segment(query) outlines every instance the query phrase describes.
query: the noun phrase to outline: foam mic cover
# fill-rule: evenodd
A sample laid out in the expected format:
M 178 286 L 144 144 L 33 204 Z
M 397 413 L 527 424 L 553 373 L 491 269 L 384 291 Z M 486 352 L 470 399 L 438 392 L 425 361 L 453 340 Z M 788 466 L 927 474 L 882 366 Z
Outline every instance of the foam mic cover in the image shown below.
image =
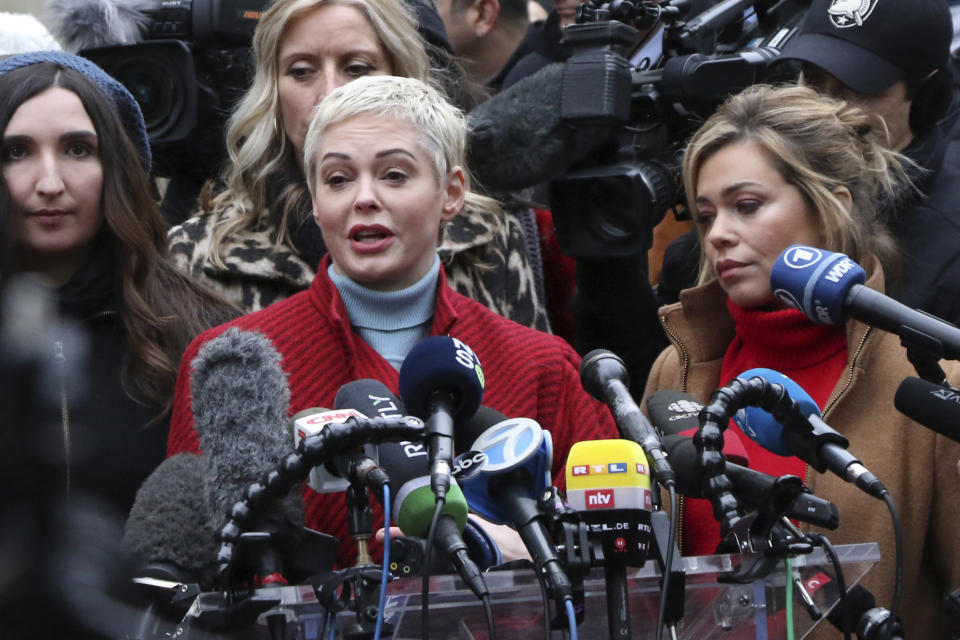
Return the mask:
M 848 318 L 845 307 L 845 299 L 854 285 L 863 285 L 867 276 L 863 269 L 844 254 L 831 252 L 803 245 L 792 245 L 781 253 L 771 270 L 770 279 L 772 292 L 786 304 L 800 310 L 815 322 L 831 324 L 844 324 Z
M 770 278 L 771 288 L 776 296 L 784 302 L 801 310 L 814 322 L 840 324 L 851 317 L 891 333 L 899 335 L 909 344 L 919 343 L 938 357 L 955 360 L 960 359 L 960 328 L 933 316 L 913 309 L 881 293 L 863 285 L 865 278 L 864 270 L 845 255 L 802 245 L 793 245 L 782 252 L 772 268 Z
M 390 476 L 394 496 L 392 513 L 395 521 L 405 535 L 426 538 L 436 505 L 436 497 L 431 489 L 427 450 L 422 443 L 409 443 L 382 443 L 379 448 L 380 465 Z M 468 506 L 465 496 L 455 481 L 452 479 L 441 514 L 451 516 L 457 524 L 458 529 L 462 531 L 466 525 Z
M 483 372 L 478 358 L 471 348 L 455 338 L 447 336 L 434 336 L 425 339 L 416 344 L 404 360 L 399 371 L 399 389 L 400 395 L 411 414 L 426 420 L 433 412 L 433 401 L 439 394 L 451 400 L 451 415 L 455 423 L 468 419 L 476 411 L 482 400 L 484 385 Z
M 507 483 L 514 490 L 533 500 L 538 500 L 551 483 L 550 476 L 553 454 L 552 437 L 533 420 L 525 418 L 507 418 L 498 411 L 483 407 L 468 424 L 473 432 L 478 432 L 469 449 L 483 453 L 485 461 L 479 470 L 461 480 L 461 486 L 472 510 L 488 520 L 502 524 L 515 524 L 510 507 L 498 493 Z
M 688 431 L 692 429 L 696 430 L 700 426 L 698 416 L 704 405 L 689 394 L 681 391 L 669 390 L 662 390 L 654 393 L 647 397 L 646 401 L 647 413 L 652 424 L 664 435 L 675 434 Z
M 334 403 L 335 409 L 353 409 L 368 417 L 402 417 L 405 413 L 404 405 L 386 386 L 383 382 L 373 379 L 360 379 L 343 385 L 337 392 Z
M 899 385 L 894 398 L 894 406 L 904 415 L 922 425 L 956 442 L 960 442 L 960 391 L 939 385 L 914 377 L 908 377 Z
M 600 538 L 605 564 L 642 566 L 646 560 L 651 535 L 650 514 L 652 503 L 650 472 L 645 455 L 639 444 L 628 440 L 615 439 L 577 442 L 570 449 L 566 467 L 567 500 L 570 506 L 581 514 L 583 520 L 590 526 L 592 536 Z
M 560 118 L 561 94 L 565 64 L 550 64 L 474 108 L 468 116 L 468 162 L 477 180 L 484 188 L 496 191 L 514 191 L 540 183 L 560 175 L 572 164 L 603 144 L 610 137 L 611 129 L 567 125 Z
M 146 0 L 48 0 L 46 5 L 56 37 L 66 50 L 76 52 L 84 49 L 137 43 L 142 40 L 142 30 L 148 25 L 149 17 L 145 12 L 156 9 L 156 3 Z
M 794 453 L 784 440 L 783 431 L 784 427 L 768 412 L 760 407 L 750 406 L 739 409 L 733 417 L 734 423 L 750 438 L 769 451 L 785 457 L 792 457 Z M 745 380 L 759 376 L 768 382 L 780 384 L 791 398 L 799 404 L 804 416 L 814 415 L 820 418 L 821 412 L 816 403 L 802 387 L 787 376 L 774 370 L 763 368 L 755 368 L 743 372 L 738 377 Z
M 198 488 L 202 486 L 204 465 L 198 455 L 185 453 L 173 456 L 163 461 L 143 483 L 137 493 L 125 525 L 124 544 L 135 552 L 145 564 L 138 574 L 183 583 L 199 581 L 202 569 L 212 565 L 215 555 L 215 532 L 203 494 Z
M 280 365 L 281 358 L 269 340 L 259 333 L 231 328 L 202 346 L 192 363 L 191 390 L 194 424 L 198 434 L 204 463 L 203 486 L 215 522 L 221 523 L 234 503 L 243 498 L 246 488 L 274 469 L 283 457 L 292 452 L 291 437 L 288 421 L 289 391 L 286 375 Z M 287 497 L 272 513 L 302 524 L 302 507 L 298 494 Z

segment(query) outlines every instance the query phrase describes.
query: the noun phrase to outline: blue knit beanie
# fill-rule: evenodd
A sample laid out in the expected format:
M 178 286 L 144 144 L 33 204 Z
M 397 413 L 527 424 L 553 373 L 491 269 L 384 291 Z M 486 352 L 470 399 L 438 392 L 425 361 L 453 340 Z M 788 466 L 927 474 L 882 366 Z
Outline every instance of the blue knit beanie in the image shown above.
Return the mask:
M 0 76 L 15 69 L 39 63 L 50 62 L 82 73 L 98 87 L 115 109 L 130 139 L 139 152 L 145 168 L 148 174 L 151 168 L 152 156 L 145 124 L 140 107 L 131 93 L 118 81 L 88 59 L 60 51 L 37 51 L 12 56 L 0 61 Z

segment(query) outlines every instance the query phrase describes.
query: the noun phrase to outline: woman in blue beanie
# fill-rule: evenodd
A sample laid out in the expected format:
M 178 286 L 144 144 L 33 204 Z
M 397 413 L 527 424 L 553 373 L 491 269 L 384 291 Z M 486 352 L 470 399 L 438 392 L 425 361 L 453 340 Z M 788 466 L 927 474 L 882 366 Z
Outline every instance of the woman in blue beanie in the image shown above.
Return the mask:
M 46 289 L 55 292 L 59 322 L 35 347 L 55 355 L 59 374 L 45 381 L 56 401 L 37 402 L 4 421 L 0 445 L 22 451 L 26 459 L 47 460 L 44 493 L 49 497 L 92 493 L 125 516 L 141 483 L 164 458 L 172 393 L 181 354 L 194 335 L 235 315 L 234 307 L 174 269 L 167 255 L 166 226 L 155 201 L 149 175 L 151 155 L 143 118 L 136 101 L 124 87 L 87 59 L 53 51 L 16 55 L 0 62 L 0 168 L 0 216 L 4 246 L 0 276 L 5 286 L 28 271 L 39 275 Z

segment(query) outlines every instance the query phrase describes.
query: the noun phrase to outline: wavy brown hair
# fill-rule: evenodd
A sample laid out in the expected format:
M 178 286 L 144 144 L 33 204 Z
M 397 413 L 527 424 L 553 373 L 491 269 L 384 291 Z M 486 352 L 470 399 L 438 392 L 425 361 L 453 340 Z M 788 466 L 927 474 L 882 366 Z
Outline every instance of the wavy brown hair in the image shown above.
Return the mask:
M 104 215 L 103 227 L 115 266 L 113 287 L 126 337 L 127 355 L 124 365 L 124 383 L 127 393 L 136 400 L 161 407 L 163 416 L 170 407 L 180 359 L 187 345 L 199 333 L 238 314 L 237 310 L 218 295 L 178 271 L 168 259 L 167 225 L 153 196 L 152 184 L 138 153 L 111 103 L 91 81 L 80 72 L 51 63 L 38 63 L 8 72 L 0 77 L 0 131 L 5 131 L 11 118 L 22 103 L 52 87 L 63 88 L 77 94 L 94 125 L 98 139 L 98 152 L 103 171 L 101 207 Z M 5 266 L 12 270 L 17 269 L 17 259 L 14 254 Z M 9 194 L 8 186 L 3 182 L 0 193 Z M 12 239 L 4 237 L 4 246 L 10 247 Z M 4 196 L 0 201 L 10 205 L 9 198 Z M 5 220 L 9 211 L 0 212 Z
M 910 160 L 884 146 L 885 132 L 878 130 L 870 116 L 857 106 L 824 96 L 806 87 L 755 85 L 728 99 L 695 133 L 688 144 L 683 161 L 683 176 L 688 206 L 695 213 L 699 171 L 708 158 L 726 146 L 746 142 L 760 145 L 787 183 L 796 187 L 806 202 L 817 214 L 827 250 L 845 253 L 858 263 L 867 255 L 876 256 L 888 276 L 897 273 L 898 250 L 894 239 L 882 223 L 883 209 L 910 192 L 907 169 Z M 852 209 L 848 211 L 835 194 L 836 187 L 847 187 L 852 197 Z M 701 283 L 713 277 L 712 266 L 704 259 L 701 242 Z

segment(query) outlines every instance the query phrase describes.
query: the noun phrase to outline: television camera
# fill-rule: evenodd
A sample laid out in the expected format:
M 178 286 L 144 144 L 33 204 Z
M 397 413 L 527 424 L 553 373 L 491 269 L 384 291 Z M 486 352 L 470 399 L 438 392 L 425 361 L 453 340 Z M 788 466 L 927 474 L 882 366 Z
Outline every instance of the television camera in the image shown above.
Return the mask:
M 593 152 L 569 166 L 565 173 L 548 183 L 549 199 L 560 244 L 566 254 L 576 258 L 628 257 L 645 253 L 652 244 L 652 230 L 668 210 L 684 200 L 676 185 L 682 148 L 689 135 L 728 96 L 752 84 L 790 79 L 796 71 L 786 64 L 773 65 L 784 42 L 794 33 L 803 16 L 804 3 L 797 0 L 725 0 L 687 20 L 691 0 L 661 2 L 621 0 L 590 0 L 578 6 L 577 23 L 564 29 L 562 38 L 573 51 L 563 70 L 559 119 L 573 127 L 599 131 L 603 140 Z

